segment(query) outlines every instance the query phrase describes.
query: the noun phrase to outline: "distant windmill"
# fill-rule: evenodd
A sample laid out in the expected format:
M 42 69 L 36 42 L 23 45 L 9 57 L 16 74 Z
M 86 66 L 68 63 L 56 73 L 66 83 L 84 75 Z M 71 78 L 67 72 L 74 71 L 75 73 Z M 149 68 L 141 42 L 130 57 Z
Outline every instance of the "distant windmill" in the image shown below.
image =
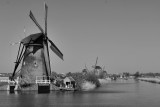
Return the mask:
M 98 60 L 98 56 L 96 59 L 95 65 L 91 67 L 95 68 L 94 69 L 95 72 L 97 66 Z
M 31 10 L 29 15 L 32 20 L 41 32 L 40 33 L 32 34 L 28 36 L 21 40 L 19 47 L 17 58 L 15 63 L 15 67 L 11 78 L 14 79 L 15 74 L 18 67 L 22 60 L 21 72 L 20 70 L 20 75 L 22 82 L 22 84 L 29 84 L 35 82 L 36 76 L 44 76 L 48 77 L 48 80 L 51 74 L 50 59 L 49 55 L 48 42 L 49 42 L 51 46 L 50 47 L 53 52 L 63 60 L 63 55 L 59 49 L 57 47 L 47 36 L 47 19 L 48 7 L 45 3 L 45 29 L 44 31 L 40 25 L 39 25 L 34 16 Z
M 95 65 L 91 67 L 95 68 L 93 70 L 93 71 L 95 75 L 99 75 L 99 74 L 102 70 L 102 68 L 101 67 L 97 65 L 98 61 L 98 56 L 96 59 Z

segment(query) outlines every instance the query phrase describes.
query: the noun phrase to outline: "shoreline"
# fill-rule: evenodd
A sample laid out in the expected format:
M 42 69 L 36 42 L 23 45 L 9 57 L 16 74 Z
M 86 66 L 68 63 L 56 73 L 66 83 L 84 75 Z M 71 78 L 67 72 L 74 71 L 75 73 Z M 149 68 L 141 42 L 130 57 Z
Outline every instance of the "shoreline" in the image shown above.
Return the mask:
M 93 83 L 89 81 L 86 81 L 82 83 L 81 86 L 81 91 L 85 91 L 94 90 L 96 88 L 96 84 Z M 38 86 L 35 84 L 32 85 L 28 87 L 24 87 L 19 89 L 19 91 L 38 91 Z M 7 90 L 8 84 L 8 83 L 3 84 L 3 82 L 0 83 L 3 85 L 0 85 L 0 91 L 9 91 Z M 109 80 L 107 79 L 98 79 L 99 83 L 100 83 L 100 87 L 101 87 L 105 84 L 107 84 Z M 50 86 L 50 91 L 59 91 L 60 89 L 60 88 L 52 84 Z
M 147 77 L 143 78 L 138 78 L 138 80 L 147 82 L 160 84 L 160 78 L 152 78 L 154 77 L 150 78 L 145 78 Z

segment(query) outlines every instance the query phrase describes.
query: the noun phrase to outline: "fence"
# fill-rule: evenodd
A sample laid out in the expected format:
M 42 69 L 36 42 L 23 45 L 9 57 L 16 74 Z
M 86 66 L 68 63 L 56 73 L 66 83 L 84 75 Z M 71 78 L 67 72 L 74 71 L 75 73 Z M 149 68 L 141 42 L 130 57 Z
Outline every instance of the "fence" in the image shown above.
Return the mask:
M 36 76 L 36 84 L 50 84 L 51 80 L 50 82 L 50 77 L 44 76 Z

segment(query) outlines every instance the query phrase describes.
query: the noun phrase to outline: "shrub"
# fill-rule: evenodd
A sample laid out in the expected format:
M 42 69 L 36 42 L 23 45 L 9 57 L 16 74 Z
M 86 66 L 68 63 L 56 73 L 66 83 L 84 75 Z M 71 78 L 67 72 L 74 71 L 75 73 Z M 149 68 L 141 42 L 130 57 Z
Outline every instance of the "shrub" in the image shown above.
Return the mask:
M 84 76 L 83 73 L 78 73 L 80 72 L 72 73 L 70 72 L 66 74 L 66 76 L 70 76 L 74 79 L 76 83 L 76 87 L 80 90 L 83 88 L 81 87 L 84 82 L 87 81 L 88 81 L 96 85 L 96 87 L 99 87 L 100 85 L 100 83 L 97 76 L 93 73 L 92 72 L 86 73 Z
M 85 76 L 85 80 L 93 83 L 97 86 L 95 87 L 100 87 L 100 83 L 97 76 L 93 73 L 89 73 Z

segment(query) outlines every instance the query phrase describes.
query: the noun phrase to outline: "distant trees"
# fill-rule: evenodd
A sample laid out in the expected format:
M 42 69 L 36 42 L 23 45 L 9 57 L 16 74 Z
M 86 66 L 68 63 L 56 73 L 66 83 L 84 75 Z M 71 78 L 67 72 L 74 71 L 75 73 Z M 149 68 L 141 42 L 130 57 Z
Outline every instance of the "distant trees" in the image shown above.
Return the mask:
M 99 74 L 98 78 L 103 79 L 105 79 L 107 76 L 107 71 L 101 71 Z
M 52 71 L 51 74 L 50 78 L 52 82 L 53 81 L 54 81 L 58 74 L 56 72 Z
M 151 72 L 147 73 L 142 73 L 141 75 L 145 77 L 157 77 L 155 76 L 160 77 L 160 73 L 156 73 Z
M 140 75 L 139 71 L 138 71 L 134 74 L 135 78 L 138 78 Z
M 135 78 L 142 77 L 160 77 L 160 73 L 155 73 L 151 72 L 147 73 L 139 73 L 139 71 L 138 71 L 134 74 Z
M 124 71 L 123 76 L 128 77 L 130 76 L 130 73 L 129 72 L 125 72 Z
M 145 76 L 151 77 L 155 77 L 156 75 L 157 74 L 153 73 L 149 72 L 151 73 L 146 73 Z
M 87 74 L 87 69 L 83 69 L 82 72 L 82 74 L 85 74 L 83 75 Z

